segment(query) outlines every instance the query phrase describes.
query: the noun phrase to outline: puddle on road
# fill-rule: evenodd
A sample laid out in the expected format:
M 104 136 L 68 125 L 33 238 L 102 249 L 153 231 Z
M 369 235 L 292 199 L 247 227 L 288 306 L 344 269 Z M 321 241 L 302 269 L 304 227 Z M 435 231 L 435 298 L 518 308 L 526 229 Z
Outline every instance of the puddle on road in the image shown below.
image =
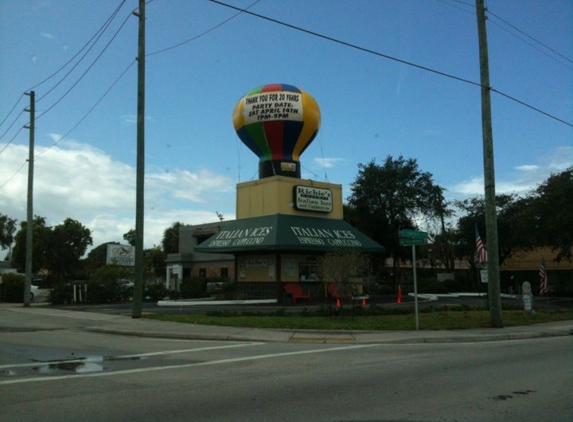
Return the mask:
M 101 372 L 108 368 L 103 365 L 106 362 L 137 361 L 146 359 L 146 357 L 134 356 L 99 356 L 97 357 L 80 358 L 78 359 L 61 361 L 49 362 L 45 364 L 34 367 L 33 370 L 44 375 L 57 373 L 62 371 L 80 374 L 94 373 Z
M 104 370 L 104 366 L 91 362 L 62 362 L 58 363 L 53 363 L 32 368 L 36 371 L 41 374 L 53 374 L 57 372 L 62 371 L 72 372 L 80 374 L 100 372 Z

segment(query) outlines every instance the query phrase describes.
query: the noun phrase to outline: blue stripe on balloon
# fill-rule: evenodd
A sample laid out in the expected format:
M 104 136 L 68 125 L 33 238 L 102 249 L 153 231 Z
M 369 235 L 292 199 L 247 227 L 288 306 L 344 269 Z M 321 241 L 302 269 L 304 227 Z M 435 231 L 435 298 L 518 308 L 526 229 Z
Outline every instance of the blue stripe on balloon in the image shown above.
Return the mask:
M 289 91 L 294 92 L 301 93 L 300 89 L 292 85 L 285 84 L 281 84 L 282 90 L 285 91 Z
M 294 150 L 296 145 L 300 140 L 300 135 L 304 126 L 304 122 L 300 121 L 284 121 L 283 142 L 283 157 L 288 160 L 293 160 L 292 154 Z

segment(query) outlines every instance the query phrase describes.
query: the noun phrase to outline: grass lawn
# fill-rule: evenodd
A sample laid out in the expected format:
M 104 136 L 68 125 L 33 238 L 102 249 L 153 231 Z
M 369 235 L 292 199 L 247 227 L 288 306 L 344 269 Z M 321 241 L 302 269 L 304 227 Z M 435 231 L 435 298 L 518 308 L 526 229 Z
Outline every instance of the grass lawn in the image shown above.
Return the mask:
M 279 311 L 272 313 L 222 313 L 214 315 L 162 315 L 154 314 L 146 315 L 147 318 L 160 320 L 194 324 L 275 329 L 349 330 L 364 330 L 368 331 L 387 330 L 415 330 L 415 313 L 408 313 L 376 315 L 362 315 L 324 316 L 307 313 L 293 314 Z M 491 327 L 489 311 L 485 310 L 440 310 L 429 312 L 420 312 L 419 317 L 420 330 L 439 330 L 485 328 Z M 503 322 L 505 327 L 518 326 L 573 319 L 573 309 L 560 309 L 548 311 L 537 311 L 532 315 L 527 315 L 521 310 L 503 310 Z

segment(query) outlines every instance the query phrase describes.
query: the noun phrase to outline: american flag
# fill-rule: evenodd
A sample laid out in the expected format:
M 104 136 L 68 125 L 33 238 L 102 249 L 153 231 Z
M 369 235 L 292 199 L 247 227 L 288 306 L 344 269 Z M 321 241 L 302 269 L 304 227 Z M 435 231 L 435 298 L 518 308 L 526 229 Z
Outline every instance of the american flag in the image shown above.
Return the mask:
M 487 263 L 487 251 L 485 246 L 483 242 L 482 241 L 476 226 L 475 231 L 476 236 L 477 258 L 478 262 L 484 267 Z
M 544 257 L 542 257 L 540 267 L 539 273 L 540 281 L 540 295 L 547 294 L 548 292 L 548 284 L 547 275 Z

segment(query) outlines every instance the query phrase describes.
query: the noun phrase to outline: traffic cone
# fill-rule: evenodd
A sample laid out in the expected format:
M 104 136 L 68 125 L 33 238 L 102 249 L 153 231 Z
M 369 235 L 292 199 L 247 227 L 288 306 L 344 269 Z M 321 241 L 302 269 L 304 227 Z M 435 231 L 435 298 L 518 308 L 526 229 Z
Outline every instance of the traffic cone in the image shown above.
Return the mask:
M 397 303 L 400 304 L 401 304 L 402 300 L 402 294 L 401 287 L 400 284 L 398 288 L 397 299 Z

